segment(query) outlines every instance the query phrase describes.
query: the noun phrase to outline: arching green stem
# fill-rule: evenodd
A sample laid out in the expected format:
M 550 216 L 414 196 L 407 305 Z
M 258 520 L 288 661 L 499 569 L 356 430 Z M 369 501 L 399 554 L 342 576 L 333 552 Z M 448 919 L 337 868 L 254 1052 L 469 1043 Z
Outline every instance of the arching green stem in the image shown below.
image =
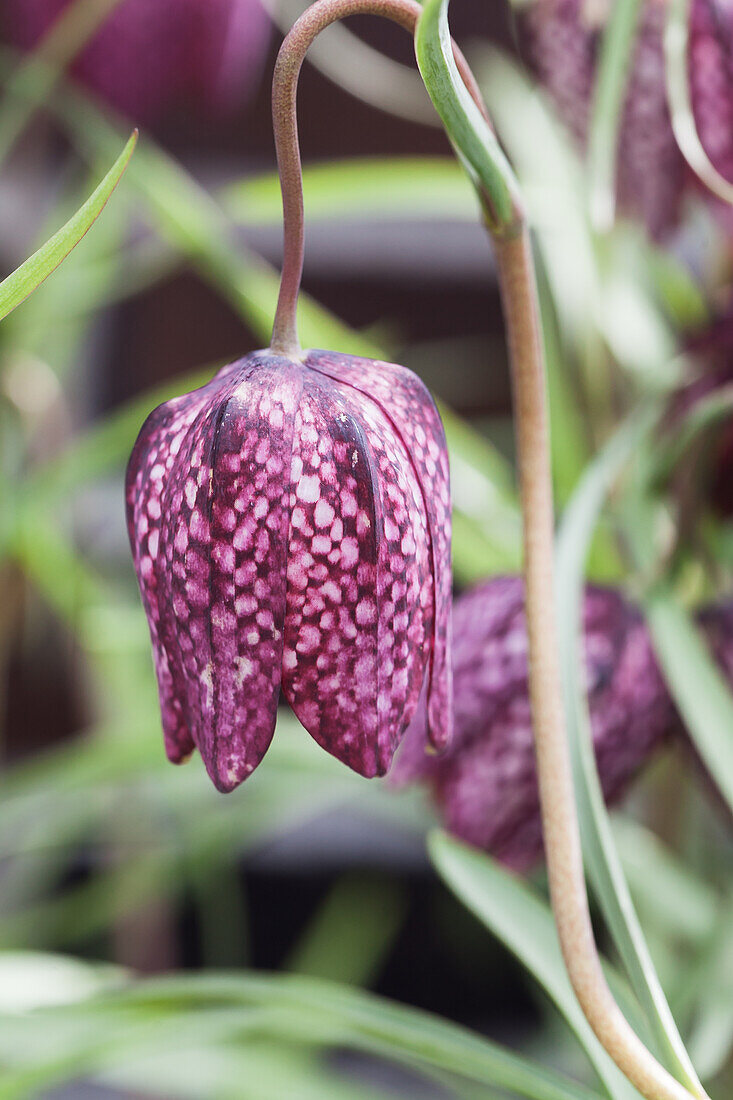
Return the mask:
M 497 224 L 487 219 L 494 242 L 510 355 L 524 532 L 525 601 L 529 648 L 529 681 L 544 837 L 552 906 L 566 968 L 580 1005 L 603 1047 L 646 1100 L 691 1100 L 691 1096 L 705 1097 L 702 1088 L 691 1093 L 656 1060 L 623 1016 L 606 982 L 596 947 L 586 891 L 581 844 L 563 702 L 554 589 L 554 514 L 544 356 L 534 263 L 528 230 L 517 202 L 513 222 L 508 214 Z M 503 155 L 497 156 L 494 135 L 489 140 L 460 91 L 448 42 L 447 0 L 426 0 L 416 35 L 418 63 L 436 108 L 474 178 L 491 194 L 503 194 L 496 178 L 504 180 L 505 194 L 513 194 L 517 184 Z

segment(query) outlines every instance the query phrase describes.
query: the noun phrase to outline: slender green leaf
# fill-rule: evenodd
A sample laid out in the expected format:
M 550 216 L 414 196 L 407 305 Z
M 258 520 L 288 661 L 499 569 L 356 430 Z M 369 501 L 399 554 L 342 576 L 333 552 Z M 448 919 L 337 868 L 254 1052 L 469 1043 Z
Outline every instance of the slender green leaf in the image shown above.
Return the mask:
M 553 481 L 558 504 L 564 504 L 577 482 L 589 456 L 589 442 L 586 427 L 578 400 L 577 389 L 568 369 L 566 350 L 563 345 L 557 323 L 557 319 L 549 287 L 543 272 L 539 272 L 538 286 L 545 357 L 550 424 Z
M 490 224 L 497 229 L 506 229 L 516 225 L 517 212 L 521 205 L 518 186 L 511 168 L 489 124 L 469 94 L 458 72 L 454 59 L 448 20 L 448 0 L 426 0 L 416 28 L 415 45 L 417 61 L 425 86 L 463 165 L 476 186 Z
M 344 982 L 350 985 L 368 985 L 377 976 L 384 959 L 391 949 L 405 917 L 405 896 L 398 883 L 380 877 L 365 879 L 364 874 L 348 874 L 341 877 L 332 888 L 297 945 L 284 969 L 290 972 Z
M 419 1011 L 331 983 L 298 977 L 260 974 L 235 976 L 214 973 L 203 977 L 176 977 L 129 985 L 77 1004 L 68 1004 L 59 1010 L 39 1009 L 25 1017 L 3 1013 L 0 1022 L 0 1060 L 6 1065 L 0 1096 L 27 1096 L 30 1089 L 91 1073 L 102 1073 L 153 1054 L 163 1055 L 203 1043 L 206 1050 L 225 1040 L 246 1050 L 256 1037 L 282 1043 L 313 1044 L 319 1047 L 348 1046 L 410 1066 L 421 1073 L 435 1071 L 449 1074 L 456 1082 L 473 1081 L 490 1088 L 500 1088 L 530 1100 L 599 1100 L 597 1093 L 560 1074 L 544 1068 L 466 1030 Z
M 436 217 L 476 221 L 479 212 L 476 197 L 461 167 L 453 159 L 415 156 L 400 158 L 371 157 L 328 162 L 304 168 L 303 179 L 305 209 L 308 221 L 343 219 L 349 217 L 361 220 L 377 220 Z M 275 173 L 265 175 L 240 181 L 219 193 L 220 201 L 231 217 L 241 224 L 278 224 L 283 220 L 279 180 Z
M 4 353 L 0 361 L 0 370 L 18 374 L 18 387 L 24 390 L 23 375 L 25 370 L 42 371 L 46 365 L 62 381 L 83 357 L 82 347 L 95 317 L 95 305 L 107 296 L 118 280 L 121 267 L 127 263 L 123 242 L 128 235 L 130 206 L 125 195 L 118 189 L 113 203 L 106 205 L 104 216 L 95 222 L 94 231 L 86 236 L 83 247 L 72 250 L 55 277 L 44 282 L 23 305 L 5 318 L 0 329 Z M 60 220 L 66 220 L 85 200 L 91 189 L 88 178 L 81 182 L 75 179 L 35 231 L 39 244 L 52 234 Z M 29 424 L 29 435 L 34 428 Z
M 304 1037 L 321 1033 L 327 1041 L 354 1046 L 419 1067 L 429 1065 L 464 1078 L 538 1100 L 590 1100 L 598 1094 L 470 1032 L 431 1015 L 362 992 L 318 980 L 291 976 L 248 975 L 238 979 L 224 975 L 197 979 L 184 978 L 152 982 L 132 988 L 121 1003 L 161 1006 L 173 1004 L 239 1004 L 293 1013 L 287 1029 Z M 115 999 L 111 994 L 107 1002 L 114 1007 Z
M 558 538 L 556 573 L 556 595 L 559 611 L 561 664 L 566 717 L 572 757 L 576 797 L 586 869 L 605 918 L 651 1028 L 659 1051 L 667 1067 L 684 1083 L 697 1089 L 699 1083 L 674 1021 L 635 912 L 614 842 L 597 772 L 586 695 L 580 678 L 579 641 L 581 627 L 585 561 L 593 532 L 605 498 L 616 477 L 656 418 L 653 408 L 648 407 L 624 423 L 588 469 L 564 515 Z
M 692 1010 L 693 1018 L 690 1047 L 705 1077 L 710 1080 L 721 1071 L 729 1060 L 733 1046 L 733 902 L 729 899 L 721 911 L 717 925 L 702 955 L 684 977 L 684 1004 Z
M 699 632 L 667 583 L 659 582 L 645 595 L 644 605 L 656 653 L 669 688 L 695 746 L 720 792 L 733 813 L 733 700 L 730 689 Z
M 111 196 L 129 162 L 136 145 L 138 136 L 135 130 L 110 170 L 93 193 L 77 212 L 58 232 L 11 274 L 0 283 L 0 320 L 18 305 L 41 283 L 52 273 L 89 230 Z
M 151 1051 L 94 1076 L 96 1080 L 128 1095 L 160 1096 L 165 1100 L 200 1100 L 204 1097 L 215 1097 L 221 1100 L 284 1100 L 384 1100 L 384 1090 L 362 1083 L 348 1075 L 348 1067 L 331 1064 L 306 1047 L 287 1044 L 273 1035 L 272 1016 L 262 1013 L 259 1019 L 267 1021 L 271 1038 L 261 1038 L 256 1033 L 242 1042 L 233 1020 L 232 1035 L 223 1034 L 217 1043 L 217 1035 L 197 1037 L 194 1030 L 184 1048 L 176 1050 Z
M 528 886 L 484 853 L 460 843 L 441 831 L 435 831 L 429 835 L 428 845 L 431 859 L 439 874 L 458 897 L 504 944 L 520 961 L 540 984 L 571 1027 L 612 1100 L 631 1100 L 639 1095 L 614 1064 L 595 1036 L 578 1003 L 566 972 L 551 910 Z
M 709 937 L 714 931 L 723 900 L 714 888 L 685 865 L 650 831 L 628 817 L 615 815 L 612 824 L 614 837 L 632 893 L 644 908 L 644 912 L 677 942 L 682 939 L 698 944 Z
M 592 219 L 597 229 L 606 230 L 610 228 L 614 220 L 617 152 L 620 123 L 627 86 L 627 79 L 642 0 L 618 0 L 610 10 L 608 23 L 603 35 L 593 96 L 588 139 L 588 168 Z

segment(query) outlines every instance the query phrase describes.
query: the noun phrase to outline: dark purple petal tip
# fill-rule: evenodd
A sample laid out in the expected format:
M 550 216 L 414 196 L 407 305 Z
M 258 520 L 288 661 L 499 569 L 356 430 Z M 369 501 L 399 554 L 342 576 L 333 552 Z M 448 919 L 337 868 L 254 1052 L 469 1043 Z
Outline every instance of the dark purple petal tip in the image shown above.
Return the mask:
M 151 631 L 167 753 L 177 763 L 197 747 L 217 788 L 231 791 L 257 767 L 273 736 L 280 689 L 307 730 L 326 750 L 366 777 L 385 774 L 425 687 L 431 742 L 441 748 L 450 740 L 450 508 L 446 443 L 436 407 L 420 380 L 399 366 L 313 350 L 299 363 L 261 351 L 223 369 L 209 385 L 156 409 L 144 424 L 127 469 L 127 515 L 133 558 Z

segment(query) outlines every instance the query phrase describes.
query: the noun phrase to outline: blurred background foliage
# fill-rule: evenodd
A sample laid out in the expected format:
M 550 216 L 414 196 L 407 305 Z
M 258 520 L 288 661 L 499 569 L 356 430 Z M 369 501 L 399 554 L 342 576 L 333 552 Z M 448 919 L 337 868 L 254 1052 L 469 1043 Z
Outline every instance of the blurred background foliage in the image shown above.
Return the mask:
M 326 1097 L 634 1097 L 578 1016 L 560 961 L 540 873 L 528 884 L 438 833 L 424 846 L 435 815 L 421 792 L 361 780 L 321 752 L 285 711 L 264 765 L 231 797 L 216 794 L 198 763 L 174 769 L 164 759 L 148 636 L 127 548 L 122 499 L 123 466 L 145 415 L 159 401 L 201 383 L 222 363 L 268 343 L 282 231 L 268 108 L 269 77 L 281 33 L 305 6 L 302 0 L 267 0 L 246 92 L 227 112 L 176 101 L 146 124 L 126 175 L 94 228 L 51 278 L 0 325 L 0 1096 Z M 666 996 L 712 1096 L 730 1095 L 733 1035 L 733 853 L 726 818 L 679 745 L 652 766 L 610 826 L 586 768 L 574 615 L 583 579 L 622 582 L 645 601 L 663 665 L 700 756 L 733 803 L 733 703 L 689 617 L 698 603 L 729 591 L 733 544 L 729 520 L 704 513 L 691 544 L 674 538 L 682 523 L 663 463 L 680 468 L 655 434 L 669 395 L 697 370 L 686 341 L 727 299 L 732 245 L 702 200 L 694 201 L 671 245 L 660 246 L 623 216 L 601 233 L 588 216 L 592 175 L 517 56 L 512 8 L 456 2 L 452 17 L 528 199 L 537 248 L 553 430 L 553 465 L 561 520 L 559 578 L 567 694 L 570 700 L 590 879 L 609 964 L 630 1015 L 662 1048 L 672 1032 L 654 1013 Z M 308 234 L 301 326 L 304 344 L 392 357 L 419 372 L 441 401 L 451 453 L 456 587 L 519 568 L 521 523 L 514 474 L 506 352 L 489 242 L 479 226 L 477 201 L 439 129 L 410 60 L 410 42 L 372 20 L 356 20 L 325 34 L 302 78 L 300 107 Z M 116 5 L 110 0 L 76 0 L 33 52 L 19 50 L 9 4 L 0 59 L 0 256 L 9 272 L 79 208 L 137 123 L 74 77 L 74 59 Z M 640 916 L 649 950 L 624 905 L 627 887 Z

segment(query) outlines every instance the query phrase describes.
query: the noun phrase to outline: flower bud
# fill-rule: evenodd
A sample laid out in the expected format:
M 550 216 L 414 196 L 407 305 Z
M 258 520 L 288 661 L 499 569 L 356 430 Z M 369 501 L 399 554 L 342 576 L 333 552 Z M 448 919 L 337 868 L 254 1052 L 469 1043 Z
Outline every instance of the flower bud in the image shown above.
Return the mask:
M 269 19 L 259 0 L 121 0 L 76 59 L 71 72 L 112 106 L 139 122 L 153 123 L 175 108 L 203 106 L 213 111 L 236 108 L 252 87 L 267 45 Z M 0 21 L 6 39 L 20 48 L 32 49 L 73 0 L 4 0 Z
M 427 698 L 426 735 L 439 748 L 450 738 L 450 507 L 446 442 L 435 404 L 419 379 L 400 366 L 314 350 L 298 362 L 265 350 L 224 367 L 206 387 L 163 404 L 147 418 L 132 454 L 127 475 L 127 515 L 133 558 L 151 631 L 167 753 L 177 763 L 197 747 L 217 788 L 232 790 L 256 768 L 272 739 L 280 689 L 307 731 L 329 752 L 364 776 L 384 775 L 415 709 L 424 681 Z
M 424 712 L 418 708 L 392 772 L 397 783 L 420 781 L 430 786 L 445 826 L 460 839 L 486 850 L 514 869 L 525 870 L 537 861 L 542 852 L 542 835 L 528 686 L 527 638 L 522 579 L 506 576 L 484 582 L 455 600 L 453 660 L 454 738 L 442 757 L 427 755 Z M 675 712 L 654 660 L 649 638 L 640 616 L 619 593 L 607 588 L 588 586 L 584 602 L 584 666 L 596 758 L 604 796 L 610 801 L 620 798 L 639 769 L 675 726 Z

